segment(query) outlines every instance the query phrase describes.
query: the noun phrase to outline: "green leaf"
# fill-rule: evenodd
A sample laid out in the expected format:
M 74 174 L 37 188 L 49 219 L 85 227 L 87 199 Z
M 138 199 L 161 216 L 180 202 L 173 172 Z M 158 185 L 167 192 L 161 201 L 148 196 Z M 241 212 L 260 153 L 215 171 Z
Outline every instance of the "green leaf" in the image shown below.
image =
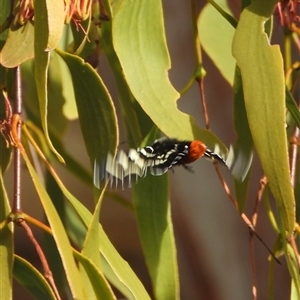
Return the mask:
M 99 236 L 99 248 L 100 252 L 103 256 L 111 268 L 110 271 L 113 270 L 118 279 L 120 284 L 122 284 L 122 289 L 127 289 L 127 293 L 131 295 L 135 299 L 139 299 L 146 300 L 150 298 L 141 282 L 129 266 L 127 262 L 123 260 L 111 243 L 104 231 L 100 223 L 98 226 Z M 66 198 L 67 198 L 78 214 L 78 215 L 87 228 L 92 220 L 92 216 L 88 209 L 69 192 L 66 188 L 61 181 L 52 170 L 49 170 L 59 186 L 63 193 Z
M 34 72 L 37 89 L 42 126 L 49 146 L 61 162 L 64 162 L 64 160 L 54 147 L 50 139 L 48 129 L 48 122 L 47 118 L 48 114 L 48 71 L 50 59 L 50 54 L 49 50 L 53 48 L 57 43 L 57 36 L 61 22 L 60 18 L 57 25 L 53 23 L 55 20 L 54 16 L 57 12 L 59 19 L 63 10 L 63 2 L 57 3 L 57 11 L 54 11 L 53 6 L 49 3 L 50 1 L 43 0 L 34 2 L 35 12 L 35 19 L 34 34 L 35 38 L 34 43 Z M 55 2 L 60 2 L 56 0 Z
M 93 289 L 96 299 L 115 299 L 109 284 L 103 275 L 102 271 L 101 260 L 99 253 L 99 240 L 98 223 L 101 205 L 103 197 L 103 190 L 97 203 L 92 219 L 87 232 L 85 241 L 82 249 L 80 258 L 86 257 L 86 259 L 80 261 L 84 267 L 87 274 L 93 287 Z M 89 299 L 92 299 L 92 292 L 90 290 Z
M 98 225 L 99 219 L 100 209 L 103 197 L 103 190 L 99 198 L 92 218 L 87 231 L 86 236 L 83 247 L 81 253 L 87 257 L 92 260 L 99 270 L 101 270 L 101 261 L 100 256 L 98 251 L 99 239 Z
M 7 38 L 8 30 L 10 23 L 8 17 L 10 13 L 11 9 L 11 3 L 5 1 L 1 3 L 0 18 L 0 49 L 2 48 Z M 0 56 L 1 58 L 1 54 Z
M 51 288 L 48 283 L 45 279 L 43 275 L 32 265 L 29 262 L 17 255 L 15 255 L 14 258 L 13 275 L 16 280 L 32 295 L 34 299 L 55 300 L 56 298 Z M 1 288 L 1 297 L 4 296 Z M 8 298 L 2 298 L 5 299 L 10 299 Z
M 286 89 L 286 105 L 291 115 L 292 115 L 293 119 L 296 124 L 299 129 L 300 127 L 300 114 L 298 106 L 294 98 L 287 88 Z
M 103 41 L 103 48 L 115 78 L 118 91 L 118 96 L 121 110 L 124 121 L 127 131 L 127 137 L 132 147 L 137 145 L 142 139 L 140 128 L 134 108 L 133 104 L 135 100 L 129 88 L 123 71 L 118 57 L 115 51 L 112 39 L 113 39 L 113 33 L 112 22 L 104 22 L 101 28 L 100 34 Z M 110 7 L 107 8 L 110 9 Z
M 76 113 L 70 111 L 70 115 L 76 115 L 77 111 L 75 103 L 74 93 L 72 93 L 72 84 L 71 87 L 71 91 L 66 91 L 72 83 L 70 75 L 68 70 L 60 56 L 59 56 L 54 52 L 51 56 L 48 73 L 48 99 L 49 101 L 47 105 L 47 121 L 49 133 L 51 140 L 56 137 L 62 139 L 67 126 L 67 119 L 64 112 L 64 107 L 68 99 L 69 102 L 73 102 L 72 110 L 76 110 Z M 26 86 L 26 93 L 24 93 L 23 100 L 26 111 L 28 115 L 28 119 L 32 121 L 42 129 L 42 117 L 37 109 L 39 106 L 39 102 L 37 92 L 37 85 L 34 79 L 34 63 L 32 60 L 23 63 L 21 68 L 23 81 Z M 71 105 L 67 106 L 70 110 Z M 52 143 L 56 146 L 55 142 Z
M 155 176 L 149 175 L 139 181 L 138 184 L 134 185 L 133 202 L 135 209 L 140 238 L 147 266 L 150 276 L 156 299 L 179 299 L 179 279 L 176 252 L 176 248 L 172 222 L 171 218 L 169 192 L 168 177 L 167 174 L 162 176 Z M 152 142 L 159 137 L 160 132 L 155 125 L 141 144 L 141 148 Z
M 100 299 L 111 300 L 116 299 L 107 281 L 103 275 L 91 259 L 88 258 L 81 253 L 77 252 L 74 252 L 75 256 L 79 262 L 84 268 L 87 274 L 91 284 L 93 287 L 94 293 L 96 298 L 94 299 Z M 98 251 L 94 253 L 100 257 L 99 253 Z M 90 297 L 87 299 L 91 299 Z M 95 245 L 97 246 L 96 242 Z
M 48 36 L 47 49 L 45 50 L 52 50 L 57 46 L 62 34 L 65 18 L 65 5 L 62 1 L 58 0 L 45 0 L 45 1 L 47 8 L 48 26 L 49 32 Z
M 44 47 L 43 51 L 49 51 L 54 49 L 57 45 L 61 37 L 65 19 L 65 5 L 63 1 L 59 0 L 34 0 L 35 15 L 35 19 L 34 17 L 35 25 L 35 42 L 40 39 L 39 43 L 43 43 Z M 38 34 L 44 34 L 42 36 Z
M 13 68 L 19 65 L 25 61 L 34 57 L 34 27 L 31 22 L 27 22 L 24 26 L 17 28 L 13 28 L 9 29 L 8 37 L 4 46 L 0 54 L 0 64 L 8 68 Z
M 86 63 L 80 58 L 62 51 L 56 50 L 66 63 L 72 75 L 73 85 L 82 132 L 86 146 L 88 154 L 93 165 L 95 158 L 100 159 L 106 157 L 108 152 L 114 152 L 117 144 L 118 136 L 118 130 L 115 110 L 110 96 L 100 77 L 90 65 Z
M 73 297 L 79 299 L 84 299 L 84 287 L 81 283 L 80 275 L 78 270 L 72 253 L 72 249 L 66 233 L 62 223 L 49 196 L 46 191 L 26 154 L 22 153 L 24 159 L 27 167 L 31 176 L 37 192 L 46 214 L 49 223 L 52 230 L 55 241 L 63 263 L 65 270 L 67 279 L 71 289 Z
M 167 73 L 170 67 L 170 61 L 165 38 L 163 14 L 161 1 L 132 1 L 126 0 L 118 3 L 115 11 L 115 15 L 112 19 L 113 25 L 113 44 L 123 70 L 126 79 L 132 93 L 143 109 L 162 132 L 168 136 L 187 140 L 196 138 L 201 140 L 213 149 L 216 143 L 224 150 L 224 145 L 209 131 L 199 128 L 192 117 L 178 110 L 176 102 L 180 94 L 174 89 L 169 80 Z
M 237 134 L 237 139 L 235 145 L 234 144 L 235 161 L 240 163 L 240 165 L 236 167 L 242 171 L 244 177 L 244 171 L 247 170 L 247 173 L 252 163 L 253 153 L 253 142 L 251 132 L 249 126 L 245 105 L 243 89 L 243 85 L 240 71 L 238 67 L 236 69 L 234 85 L 234 124 L 235 130 Z M 245 203 L 246 205 L 247 193 L 249 184 L 250 176 L 246 176 L 245 180 L 241 181 L 238 176 L 234 183 L 235 189 L 236 198 L 238 206 L 240 213 L 244 211 Z
M 200 41 L 202 46 L 204 50 L 214 63 L 228 83 L 232 86 L 233 84 L 235 70 L 235 66 L 236 62 L 232 55 L 231 50 L 231 45 L 235 30 L 233 26 L 209 3 L 201 10 L 197 23 Z M 224 10 L 228 11 L 232 15 L 228 2 L 224 0 L 219 0 L 221 1 L 216 1 Z
M 142 284 L 138 278 L 129 266 L 127 262 L 123 260 L 109 240 L 102 227 L 100 223 L 98 226 L 99 236 L 99 249 L 101 253 L 105 259 L 124 287 L 128 289 L 134 299 L 139 299 L 146 300 L 150 298 Z M 68 198 L 80 217 L 87 227 L 90 223 L 92 216 L 91 214 L 85 206 L 73 197 L 68 197 Z
M 149 175 L 134 186 L 134 202 L 137 218 L 140 238 L 145 256 L 146 262 L 152 282 L 156 299 L 171 299 L 169 300 L 179 299 L 179 279 L 176 255 L 176 249 L 172 222 L 171 219 L 171 211 L 169 197 L 168 179 L 167 175 L 157 177 Z
M 288 236 L 292 234 L 295 224 L 294 197 L 289 174 L 289 164 L 285 123 L 286 119 L 285 112 L 285 92 L 284 71 L 283 62 L 279 46 L 275 45 L 271 46 L 268 36 L 264 31 L 264 24 L 273 12 L 276 1 L 259 1 L 257 0 L 248 7 L 243 10 L 233 41 L 233 54 L 241 71 L 243 83 L 246 110 L 250 128 L 255 146 L 257 151 L 264 171 L 282 217 L 285 231 Z
M 4 228 L 0 228 L 0 271 L 1 277 L 0 275 L 1 297 L 3 299 L 12 299 L 12 279 L 13 257 L 14 248 L 13 235 L 13 224 L 11 223 L 9 224 L 5 224 Z M 1 167 L 0 168 L 0 221 L 4 226 L 4 221 L 7 217 L 11 210 L 8 197 L 4 186 Z

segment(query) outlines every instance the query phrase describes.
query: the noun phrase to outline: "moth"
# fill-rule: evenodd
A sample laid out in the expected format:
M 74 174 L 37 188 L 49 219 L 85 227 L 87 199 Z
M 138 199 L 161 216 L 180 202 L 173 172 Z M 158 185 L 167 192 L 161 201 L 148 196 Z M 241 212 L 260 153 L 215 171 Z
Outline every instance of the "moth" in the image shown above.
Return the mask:
M 219 162 L 229 168 L 231 158 L 227 157 L 226 161 L 220 154 L 211 150 L 202 142 L 198 140 L 188 141 L 182 141 L 172 138 L 162 137 L 162 138 L 155 140 L 152 145 L 130 150 L 126 153 L 121 149 L 114 158 L 109 152 L 104 162 L 100 163 L 95 162 L 94 169 L 94 185 L 99 188 L 100 182 L 109 180 L 111 187 L 116 186 L 117 188 L 119 181 L 124 189 L 124 185 L 131 186 L 132 182 L 136 182 L 139 178 L 144 177 L 149 173 L 156 176 L 162 175 L 175 166 L 182 166 L 188 170 L 192 169 L 187 165 L 202 157 L 205 157 L 214 162 Z

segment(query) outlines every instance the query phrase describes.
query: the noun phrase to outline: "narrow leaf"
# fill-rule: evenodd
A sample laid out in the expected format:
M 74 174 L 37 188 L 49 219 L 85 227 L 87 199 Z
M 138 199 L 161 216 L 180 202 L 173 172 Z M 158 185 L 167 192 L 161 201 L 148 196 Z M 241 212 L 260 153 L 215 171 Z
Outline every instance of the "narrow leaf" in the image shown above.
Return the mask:
M 235 70 L 235 66 L 236 62 L 232 55 L 231 50 L 231 46 L 234 33 L 235 29 L 209 2 L 201 11 L 197 22 L 199 34 L 201 45 L 206 53 L 212 60 L 221 73 L 221 74 L 232 87 L 233 83 Z M 220 6 L 232 15 L 227 1 L 223 0 L 221 1 L 217 1 Z
M 224 150 L 224 145 L 209 131 L 199 128 L 192 117 L 178 110 L 176 102 L 180 94 L 174 89 L 169 80 L 168 75 L 168 71 L 170 67 L 170 61 L 165 37 L 162 4 L 160 0 L 148 1 L 132 1 L 126 0 L 118 3 L 118 8 L 113 19 L 113 43 L 123 69 L 125 77 L 132 93 L 143 109 L 163 133 L 170 137 L 175 137 L 181 139 L 192 139 L 196 138 L 202 140 L 209 146 L 213 148 L 215 144 L 219 144 Z
M 134 205 L 135 205 L 141 241 L 146 260 L 146 262 L 151 278 L 155 296 L 156 299 L 179 299 L 179 280 L 176 253 L 176 249 L 170 209 L 168 182 L 167 175 L 156 177 L 149 175 L 134 186 Z
M 285 89 L 283 59 L 278 45 L 271 45 L 268 37 L 264 30 L 264 24 L 271 15 L 277 2 L 275 1 L 265 1 L 259 0 L 254 2 L 243 10 L 234 38 L 233 45 L 233 54 L 241 71 L 243 83 L 246 110 L 250 128 L 255 146 L 259 156 L 264 172 L 267 177 L 273 194 L 280 212 L 287 235 L 291 235 L 294 229 L 295 224 L 294 197 L 289 174 L 289 166 L 286 131 L 285 124 Z
M 128 263 L 123 260 L 111 243 L 105 233 L 100 223 L 98 226 L 99 236 L 99 248 L 100 252 L 103 256 L 117 277 L 122 285 L 122 289 L 127 289 L 128 293 L 132 295 L 133 298 L 146 300 L 150 298 L 142 284 L 138 278 L 129 266 Z M 53 169 L 49 168 L 49 170 L 66 198 L 74 208 L 78 214 L 78 215 L 87 228 L 91 222 L 92 216 L 88 209 L 69 192 L 63 184 Z M 26 127 L 24 132 L 27 133 Z M 57 243 L 58 247 L 60 245 Z
M 61 37 L 65 19 L 65 5 L 63 1 L 59 0 L 35 0 L 35 8 L 36 14 L 39 13 L 45 14 L 47 25 L 47 36 L 46 34 L 47 39 L 45 51 L 49 51 L 54 49 L 57 45 Z M 43 2 L 43 11 L 38 11 L 36 7 L 36 2 Z M 39 39 L 39 36 L 35 37 Z
M 13 257 L 14 248 L 13 237 L 13 227 L 12 223 L 4 225 L 4 228 L 0 228 L 0 280 L 1 291 L 0 294 L 2 299 L 12 299 L 12 279 Z M 3 176 L 0 165 L 0 222 L 2 223 L 11 211 L 9 204 L 9 202 L 6 191 L 4 185 Z
M 32 265 L 27 261 L 17 255 L 15 255 L 13 271 L 14 278 L 32 295 L 34 299 L 53 300 L 57 299 L 48 283 L 45 279 L 43 275 Z M 1 297 L 4 296 L 1 288 Z M 5 299 L 10 299 L 8 298 L 2 298 Z
M 26 154 L 23 151 L 22 154 L 38 194 L 45 211 L 48 221 L 52 230 L 55 241 L 63 263 L 68 281 L 74 298 L 80 299 L 84 299 L 84 288 L 81 283 L 79 271 L 78 270 L 72 253 L 72 249 L 66 233 L 62 223 L 49 196 L 46 191 L 39 178 Z
M 25 61 L 34 57 L 34 27 L 31 22 L 27 22 L 25 25 L 17 29 L 10 29 L 8 35 L 6 42 L 0 54 L 0 63 L 5 67 L 9 68 L 13 68 L 19 65 Z
M 171 215 L 171 208 L 169 196 L 168 174 L 161 176 L 155 176 L 149 175 L 139 181 L 134 187 L 133 202 L 136 214 L 139 233 L 147 267 L 151 278 L 154 294 L 156 299 L 179 299 L 179 279 L 176 252 L 176 248 Z M 148 145 L 158 138 L 160 133 L 155 125 L 141 144 L 141 147 Z
M 57 156 L 60 161 L 64 162 L 63 158 L 60 155 L 55 149 L 50 139 L 48 131 L 48 122 L 47 118 L 48 112 L 48 69 L 50 60 L 50 56 L 49 47 L 53 47 L 55 38 L 52 40 L 53 37 L 49 36 L 56 31 L 52 29 L 53 23 L 49 23 L 49 13 L 47 5 L 48 3 L 44 0 L 39 1 L 34 1 L 35 12 L 34 41 L 34 57 L 35 61 L 34 68 L 35 79 L 36 83 L 39 102 L 39 106 L 42 124 L 46 138 L 50 148 Z M 57 7 L 60 12 L 62 3 Z
M 95 296 L 99 299 L 115 299 L 115 298 L 109 285 L 102 272 L 101 261 L 99 250 L 99 237 L 98 226 L 100 210 L 101 205 L 104 191 L 102 191 L 97 203 L 91 222 L 88 228 L 85 241 L 80 256 L 81 260 L 80 261 L 84 267 L 92 285 Z M 81 259 L 86 256 L 86 259 Z
M 116 299 L 106 279 L 94 263 L 88 258 L 81 253 L 77 252 L 75 252 L 75 256 L 82 266 L 84 267 L 94 291 L 97 300 L 98 299 L 112 300 Z M 100 256 L 99 251 L 95 252 L 101 257 Z
M 109 265 L 120 281 L 129 291 L 134 299 L 141 299 L 146 300 L 150 298 L 146 291 L 144 287 L 138 278 L 134 273 L 126 261 L 124 261 L 112 244 L 105 233 L 100 223 L 99 223 L 98 227 L 99 235 L 99 249 L 101 253 Z M 92 217 L 91 213 L 88 210 L 85 206 L 73 197 L 68 197 L 71 203 L 86 226 L 88 226 Z
M 247 174 L 252 163 L 253 153 L 253 142 L 251 132 L 249 126 L 245 105 L 243 89 L 243 85 L 240 71 L 238 67 L 236 69 L 234 85 L 234 124 L 235 130 L 237 134 L 237 138 L 236 142 L 234 146 L 235 158 L 242 165 L 236 167 L 242 170 L 247 170 L 246 174 Z M 238 205 L 240 212 L 243 212 L 246 202 L 250 176 L 246 176 L 245 180 L 235 180 L 235 192 Z
M 56 50 L 66 63 L 71 73 L 72 77 L 80 123 L 88 154 L 93 165 L 95 158 L 101 158 L 105 157 L 109 151 L 113 152 L 117 144 L 118 134 L 118 130 L 115 110 L 110 96 L 100 77 L 90 65 L 86 63 L 80 58 L 62 51 Z

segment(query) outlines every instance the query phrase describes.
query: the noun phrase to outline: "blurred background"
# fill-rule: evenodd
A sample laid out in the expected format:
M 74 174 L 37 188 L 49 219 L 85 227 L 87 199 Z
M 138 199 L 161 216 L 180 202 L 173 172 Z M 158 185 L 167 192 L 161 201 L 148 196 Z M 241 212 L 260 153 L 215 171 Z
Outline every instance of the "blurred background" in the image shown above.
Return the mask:
M 179 167 L 169 174 L 171 194 L 172 215 L 178 253 L 181 287 L 181 299 L 239 300 L 244 299 L 252 299 L 252 287 L 249 239 L 249 231 L 224 191 L 213 166 L 209 161 L 202 159 L 192 164 L 194 174 Z M 190 4 L 183 0 L 163 1 L 167 38 L 172 64 L 169 74 L 171 82 L 178 91 L 182 89 L 193 74 L 195 66 L 195 59 Z M 146 269 L 139 241 L 134 215 L 124 207 L 105 197 L 101 214 L 101 221 L 107 234 L 121 255 L 129 264 L 150 290 L 150 282 Z M 208 108 L 211 130 L 228 146 L 236 141 L 233 126 L 233 90 L 222 77 L 209 58 L 203 53 L 204 68 L 207 72 L 204 82 L 204 89 Z M 254 237 L 254 264 L 259 299 L 267 299 L 268 269 L 268 252 L 258 240 Z M 88 168 L 89 162 L 80 131 L 79 121 L 71 121 L 65 139 L 66 148 Z M 177 101 L 179 109 L 195 117 L 198 126 L 205 127 L 202 112 L 198 86 L 196 84 Z M 23 211 L 43 221 L 43 213 L 30 179 L 24 168 L 23 191 Z M 69 175 L 58 163 L 56 167 L 60 172 L 62 179 L 72 193 L 93 211 L 93 195 L 87 186 Z M 289 277 L 285 263 L 281 259 L 282 265 L 275 265 L 275 299 L 288 299 L 290 287 Z M 21 228 L 16 228 L 16 252 L 39 266 L 35 250 Z M 250 217 L 253 211 L 262 172 L 256 157 L 254 157 L 254 165 L 245 214 Z M 258 210 L 258 221 L 257 232 L 271 249 L 276 237 L 269 224 L 263 204 L 260 204 Z M 117 98 L 115 85 L 106 60 L 101 56 L 98 68 L 113 98 Z M 32 299 L 16 282 L 14 299 Z M 11 166 L 5 177 L 10 198 L 12 195 L 12 170 Z M 233 179 L 226 169 L 222 167 L 221 172 L 233 192 Z M 232 10 L 238 15 L 239 9 L 239 1 L 231 1 Z M 196 9 L 200 11 L 207 2 L 198 0 Z M 42 239 L 41 231 L 33 229 L 37 237 Z M 130 199 L 130 189 L 123 192 L 126 198 Z

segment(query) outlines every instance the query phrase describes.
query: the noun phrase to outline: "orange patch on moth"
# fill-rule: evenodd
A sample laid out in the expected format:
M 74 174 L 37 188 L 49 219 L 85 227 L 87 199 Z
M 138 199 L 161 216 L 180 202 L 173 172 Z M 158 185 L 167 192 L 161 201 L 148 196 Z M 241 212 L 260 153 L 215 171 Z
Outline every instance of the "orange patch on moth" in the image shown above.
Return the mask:
M 191 142 L 189 146 L 189 151 L 188 155 L 184 158 L 183 163 L 183 164 L 187 164 L 192 162 L 198 159 L 203 156 L 207 148 L 206 147 L 202 142 L 198 140 L 195 140 Z

